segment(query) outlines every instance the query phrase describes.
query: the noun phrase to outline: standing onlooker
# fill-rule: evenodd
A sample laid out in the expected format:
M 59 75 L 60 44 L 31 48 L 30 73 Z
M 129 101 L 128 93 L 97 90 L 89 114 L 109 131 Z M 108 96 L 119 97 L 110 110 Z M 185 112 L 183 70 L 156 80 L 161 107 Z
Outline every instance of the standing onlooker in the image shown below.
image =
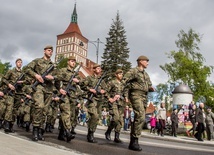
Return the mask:
M 172 129 L 172 136 L 177 137 L 177 133 L 178 123 L 178 118 L 177 109 L 173 109 L 173 111 L 171 115 L 171 119 L 172 125 L 171 123 Z
M 124 130 L 127 131 L 128 129 L 130 118 L 130 113 L 129 106 L 126 106 L 124 112 Z
M 207 139 L 209 140 L 213 139 L 213 132 L 214 118 L 214 113 L 212 112 L 210 107 L 208 107 L 207 110 L 207 114 L 205 119 L 206 127 Z
M 202 134 L 204 130 L 204 122 L 203 113 L 204 103 L 200 103 L 198 108 L 196 110 L 196 122 L 198 131 L 195 135 L 195 138 L 199 141 L 203 141 L 202 136 Z
M 108 111 L 107 113 L 106 108 L 103 108 L 102 115 L 102 125 L 107 126 L 107 121 Z
M 157 119 L 156 118 L 154 113 L 153 113 L 150 119 L 150 127 L 151 125 L 150 133 L 153 134 L 154 133 L 155 135 L 156 123 Z
M 190 131 L 192 131 L 192 135 L 194 136 L 196 127 L 196 123 L 195 125 L 196 121 L 195 118 L 196 106 L 195 104 L 191 104 L 190 102 L 189 107 L 189 118 L 192 124 L 192 128 L 187 131 L 186 132 L 189 137 L 190 135 Z
M 163 131 L 165 127 L 166 119 L 166 114 L 165 103 L 162 102 L 159 109 L 158 110 L 158 114 L 157 119 L 159 119 L 159 122 L 160 126 L 157 132 L 158 132 L 158 135 L 161 134 L 161 136 L 164 136 Z

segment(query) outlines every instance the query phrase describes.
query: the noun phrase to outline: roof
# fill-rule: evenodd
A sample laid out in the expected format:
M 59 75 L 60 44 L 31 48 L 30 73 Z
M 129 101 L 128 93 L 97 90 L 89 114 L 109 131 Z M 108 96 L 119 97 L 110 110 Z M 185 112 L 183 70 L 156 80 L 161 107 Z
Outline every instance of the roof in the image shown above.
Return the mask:
M 71 22 L 63 34 L 65 34 L 75 32 L 81 35 L 82 35 L 82 34 L 77 23 L 73 23 Z
M 179 86 L 175 87 L 174 91 L 172 92 L 173 94 L 180 93 L 193 94 L 189 87 L 187 85 L 181 84 Z

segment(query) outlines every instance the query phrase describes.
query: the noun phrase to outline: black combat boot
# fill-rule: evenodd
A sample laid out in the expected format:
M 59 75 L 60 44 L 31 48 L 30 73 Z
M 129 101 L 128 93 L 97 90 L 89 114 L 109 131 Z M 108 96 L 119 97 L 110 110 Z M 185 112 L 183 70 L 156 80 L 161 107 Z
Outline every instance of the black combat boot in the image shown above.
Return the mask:
M 71 133 L 74 134 L 76 134 L 75 130 L 74 132 L 75 127 L 72 127 Z
M 45 132 L 50 132 L 50 124 L 48 123 L 46 123 L 45 130 Z
M 139 145 L 138 142 L 138 138 L 132 137 L 131 136 L 131 140 L 129 146 L 130 151 L 131 150 L 138 151 L 142 151 L 142 149 Z
M 4 129 L 5 133 L 9 133 L 10 131 L 10 123 L 9 122 L 5 120 L 4 123 Z
M 13 125 L 11 121 L 9 124 L 9 126 L 10 132 L 13 133 L 15 132 L 13 128 Z
M 88 142 L 93 143 L 97 143 L 97 142 L 94 137 L 94 132 L 93 132 L 89 130 L 88 129 L 88 133 L 87 138 Z
M 30 122 L 25 122 L 25 128 L 26 132 L 29 132 L 30 130 Z
M 3 126 L 3 120 L 0 120 L 0 130 Z
M 66 129 L 65 132 L 66 132 L 66 136 L 67 140 L 65 141 L 69 142 L 76 137 L 72 134 L 71 134 L 70 130 Z
M 38 127 L 33 127 L 33 136 L 32 140 L 34 141 L 38 141 Z
M 44 131 L 42 128 L 39 128 L 38 131 L 38 140 L 40 140 L 44 141 L 46 139 L 43 137 Z
M 59 131 L 58 138 L 58 140 L 65 141 L 65 133 L 63 128 L 61 127 Z
M 118 143 L 122 143 L 122 142 L 119 137 L 120 133 L 119 132 L 115 132 L 115 137 L 114 142 Z
M 105 133 L 105 138 L 110 141 L 111 141 L 111 134 L 112 128 L 110 127 L 108 127 L 107 131 Z

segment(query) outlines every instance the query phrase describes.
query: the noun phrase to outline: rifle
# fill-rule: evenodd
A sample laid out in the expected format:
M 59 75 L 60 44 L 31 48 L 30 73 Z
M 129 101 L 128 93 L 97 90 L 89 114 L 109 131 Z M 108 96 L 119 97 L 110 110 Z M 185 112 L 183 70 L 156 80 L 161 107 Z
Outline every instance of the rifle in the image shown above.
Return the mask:
M 24 77 L 24 73 L 22 73 L 16 80 L 13 86 L 15 87 L 15 91 L 17 89 L 19 84 L 18 81 L 21 81 L 23 78 Z M 14 90 L 12 90 L 7 87 L 3 92 L 5 93 L 3 94 L 7 94 L 11 96 L 14 96 Z
M 41 75 L 44 80 L 46 75 L 47 76 L 52 70 L 53 72 L 54 67 L 55 67 L 53 63 L 45 72 Z M 33 90 L 36 91 L 36 87 L 41 83 L 37 80 L 36 80 L 31 87 L 32 87 Z M 63 59 L 63 58 L 59 60 L 57 64 L 59 64 Z
M 104 72 L 100 78 L 99 79 L 94 88 L 96 91 L 97 93 L 98 91 L 98 89 L 100 85 L 107 73 L 108 72 Z M 92 98 L 93 98 L 95 94 L 93 93 L 91 93 L 90 97 L 88 99 L 89 102 L 92 102 Z M 88 104 L 88 103 L 87 101 L 85 104 L 86 108 Z
M 76 91 L 76 88 L 72 86 L 72 82 L 75 77 L 76 77 L 79 72 L 80 68 L 82 67 L 82 63 L 81 62 L 78 68 L 77 68 L 75 72 L 71 77 L 68 82 L 67 87 L 66 85 L 65 91 L 66 91 L 68 96 L 70 97 L 70 92 L 71 90 Z M 65 102 L 64 99 L 65 95 L 61 95 L 60 98 L 60 100 L 64 103 Z

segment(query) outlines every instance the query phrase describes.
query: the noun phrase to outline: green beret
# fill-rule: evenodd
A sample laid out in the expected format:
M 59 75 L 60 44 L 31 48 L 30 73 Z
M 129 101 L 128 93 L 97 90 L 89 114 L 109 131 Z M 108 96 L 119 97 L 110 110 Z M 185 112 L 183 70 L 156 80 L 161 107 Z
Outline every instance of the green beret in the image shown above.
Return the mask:
M 48 44 L 45 48 L 44 46 L 44 50 L 49 49 L 53 50 L 53 46 L 49 45 Z
M 76 62 L 76 57 L 72 56 L 70 56 L 69 55 L 68 60 L 75 60 Z
M 142 60 L 146 60 L 149 61 L 149 59 L 145 56 L 139 56 L 137 60 L 138 61 Z
M 93 69 L 97 69 L 95 68 L 100 67 L 100 65 L 99 64 L 95 64 L 93 67 Z
M 115 73 L 116 74 L 123 73 L 123 70 L 119 69 L 117 69 Z

